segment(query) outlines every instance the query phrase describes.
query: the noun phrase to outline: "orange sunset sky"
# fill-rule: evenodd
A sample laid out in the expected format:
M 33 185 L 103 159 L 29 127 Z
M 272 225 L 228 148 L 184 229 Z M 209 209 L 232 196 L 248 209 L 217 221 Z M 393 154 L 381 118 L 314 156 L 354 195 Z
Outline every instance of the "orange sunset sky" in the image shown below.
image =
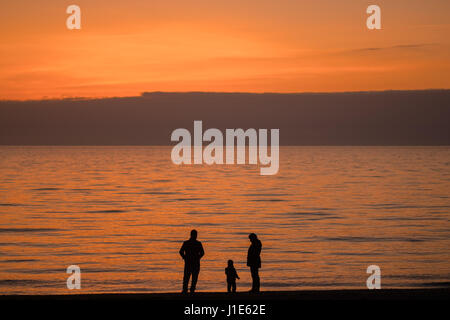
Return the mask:
M 450 88 L 450 0 L 397 0 L 393 1 L 327 0 L 306 1 L 296 0 L 97 0 L 15 0 L 0 2 L 0 99 L 30 99 L 76 97 L 100 97 L 137 95 L 144 91 L 190 91 L 307 92 L 405 89 Z M 68 30 L 66 26 L 66 7 L 71 4 L 80 5 L 82 15 L 82 30 Z M 366 25 L 366 9 L 369 4 L 378 4 L 381 8 L 382 30 L 367 30 Z

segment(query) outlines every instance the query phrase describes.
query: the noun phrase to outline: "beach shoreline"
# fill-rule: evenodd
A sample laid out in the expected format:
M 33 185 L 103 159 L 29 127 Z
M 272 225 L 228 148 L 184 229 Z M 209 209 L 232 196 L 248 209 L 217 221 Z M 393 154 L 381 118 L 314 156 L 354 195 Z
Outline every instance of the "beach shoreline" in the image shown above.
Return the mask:
M 192 294 L 170 293 L 109 293 L 87 294 L 42 295 L 0 295 L 0 300 L 33 300 L 37 301 L 44 300 L 132 300 L 180 301 L 282 301 L 305 300 L 449 300 L 450 296 L 450 288 L 428 288 L 424 289 L 388 289 L 370 290 L 366 289 L 332 290 L 265 291 L 256 294 L 245 292 L 230 293 L 222 292 L 199 292 Z

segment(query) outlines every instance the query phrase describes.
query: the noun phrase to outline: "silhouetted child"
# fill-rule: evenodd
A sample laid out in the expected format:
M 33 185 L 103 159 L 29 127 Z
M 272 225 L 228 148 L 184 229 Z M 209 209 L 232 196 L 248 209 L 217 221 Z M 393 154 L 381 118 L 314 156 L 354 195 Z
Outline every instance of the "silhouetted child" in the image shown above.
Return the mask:
M 228 266 L 229 267 L 225 268 L 225 273 L 227 277 L 227 291 L 230 292 L 236 292 L 236 278 L 239 279 L 240 279 L 233 264 L 233 260 L 228 260 Z

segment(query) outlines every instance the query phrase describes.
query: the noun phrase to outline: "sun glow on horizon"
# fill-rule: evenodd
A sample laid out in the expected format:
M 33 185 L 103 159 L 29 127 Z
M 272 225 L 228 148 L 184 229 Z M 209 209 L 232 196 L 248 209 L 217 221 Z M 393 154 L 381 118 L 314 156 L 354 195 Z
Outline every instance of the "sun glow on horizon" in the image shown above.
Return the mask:
M 383 14 L 382 30 L 370 31 L 365 28 L 365 2 L 355 4 L 348 0 L 337 4 L 329 0 L 316 4 L 306 2 L 238 1 L 208 3 L 200 0 L 188 3 L 180 0 L 170 4 L 159 2 L 148 3 L 137 0 L 111 2 L 103 1 L 77 1 L 82 8 L 82 30 L 66 30 L 65 25 L 65 9 L 69 2 L 59 3 L 53 0 L 37 1 L 31 4 L 20 1 L 0 4 L 2 39 L 0 46 L 0 99 L 38 99 L 45 98 L 135 96 L 147 91 L 287 92 L 310 92 L 425 89 L 450 87 L 449 41 L 446 36 L 450 30 L 444 14 L 450 6 L 446 1 L 399 1 L 395 3 L 379 1 Z M 22 7 L 30 8 L 22 13 Z

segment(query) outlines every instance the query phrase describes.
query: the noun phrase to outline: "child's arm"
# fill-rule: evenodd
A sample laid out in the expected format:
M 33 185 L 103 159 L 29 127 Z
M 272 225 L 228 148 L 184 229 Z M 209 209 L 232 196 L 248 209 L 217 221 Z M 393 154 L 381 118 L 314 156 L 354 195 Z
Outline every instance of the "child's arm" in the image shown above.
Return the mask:
M 235 271 L 236 277 L 238 279 L 240 279 L 239 275 L 238 277 L 237 271 Z

